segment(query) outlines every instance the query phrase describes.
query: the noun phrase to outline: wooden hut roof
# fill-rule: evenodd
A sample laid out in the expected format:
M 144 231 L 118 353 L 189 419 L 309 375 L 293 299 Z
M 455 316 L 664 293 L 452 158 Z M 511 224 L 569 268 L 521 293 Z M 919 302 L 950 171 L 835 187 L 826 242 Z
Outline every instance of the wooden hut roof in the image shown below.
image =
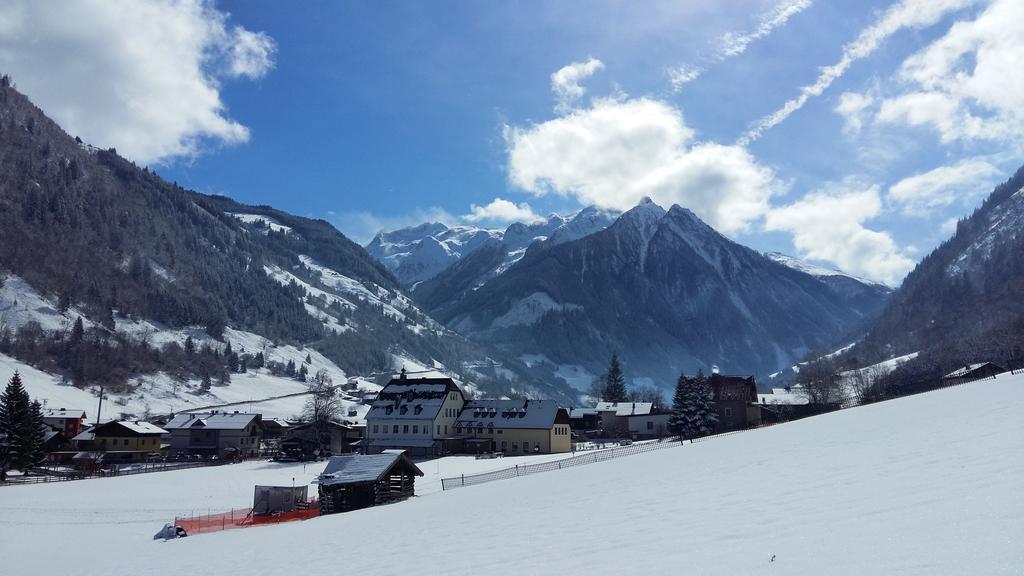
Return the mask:
M 349 455 L 332 457 L 320 477 L 319 483 L 324 486 L 330 486 L 342 484 L 373 482 L 379 480 L 397 468 L 402 469 L 417 476 L 425 475 L 414 463 L 401 453 L 383 453 L 371 455 Z

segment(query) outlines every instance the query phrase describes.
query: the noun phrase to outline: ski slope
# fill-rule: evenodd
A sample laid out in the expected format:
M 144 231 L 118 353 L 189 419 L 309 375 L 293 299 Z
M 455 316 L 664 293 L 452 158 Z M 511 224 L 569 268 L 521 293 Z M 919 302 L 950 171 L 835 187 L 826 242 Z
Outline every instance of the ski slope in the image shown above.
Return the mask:
M 190 508 L 219 510 L 246 503 L 256 483 L 306 482 L 314 470 L 263 463 L 120 478 L 0 489 L 0 545 L 10 574 L 44 573 L 53 566 L 74 566 L 77 574 L 182 574 L 189 573 L 275 575 L 284 573 L 405 574 L 601 574 L 946 575 L 1020 574 L 1024 561 L 1024 426 L 1024 375 L 1006 376 L 698 443 L 595 464 L 438 493 L 428 477 L 417 481 L 420 496 L 410 501 L 297 523 L 203 535 L 165 543 L 149 541 L 166 517 Z M 448 469 L 506 465 L 511 462 L 460 459 L 423 468 L 436 478 Z

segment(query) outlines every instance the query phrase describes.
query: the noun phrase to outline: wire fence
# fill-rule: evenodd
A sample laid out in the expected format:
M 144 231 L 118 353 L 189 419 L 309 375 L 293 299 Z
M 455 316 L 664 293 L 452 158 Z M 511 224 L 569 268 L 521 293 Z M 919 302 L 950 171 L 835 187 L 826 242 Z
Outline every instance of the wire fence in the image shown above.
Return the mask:
M 233 509 L 225 512 L 175 517 L 174 525 L 182 528 L 190 535 L 251 527 L 256 526 L 311 519 L 320 516 L 320 508 L 317 498 L 310 498 L 303 507 L 293 511 L 262 515 L 254 514 L 252 507 Z
M 495 471 L 476 474 L 464 475 L 442 479 L 442 489 L 445 490 L 544 472 L 594 463 L 625 456 L 681 445 L 678 436 L 645 443 L 640 443 L 608 449 L 591 451 L 587 453 L 562 459 L 533 464 L 519 465 Z
M 112 468 L 105 468 L 92 471 L 73 470 L 44 467 L 32 468 L 29 475 L 10 475 L 5 482 L 0 482 L 0 487 L 7 486 L 103 478 L 169 471 L 229 464 L 230 460 L 199 460 L 201 461 L 169 462 L 164 461 L 119 464 Z

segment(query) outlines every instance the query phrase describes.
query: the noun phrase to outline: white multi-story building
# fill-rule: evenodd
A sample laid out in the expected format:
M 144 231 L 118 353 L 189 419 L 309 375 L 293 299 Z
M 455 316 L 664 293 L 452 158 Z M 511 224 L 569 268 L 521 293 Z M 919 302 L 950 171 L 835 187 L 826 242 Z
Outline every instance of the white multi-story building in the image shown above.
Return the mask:
M 466 401 L 462 391 L 451 378 L 407 378 L 404 371 L 399 378 L 391 380 L 378 394 L 366 416 L 366 444 L 368 453 L 378 453 L 386 449 L 403 449 L 414 455 L 436 455 L 452 451 L 450 446 L 461 441 L 455 438 L 455 423 Z

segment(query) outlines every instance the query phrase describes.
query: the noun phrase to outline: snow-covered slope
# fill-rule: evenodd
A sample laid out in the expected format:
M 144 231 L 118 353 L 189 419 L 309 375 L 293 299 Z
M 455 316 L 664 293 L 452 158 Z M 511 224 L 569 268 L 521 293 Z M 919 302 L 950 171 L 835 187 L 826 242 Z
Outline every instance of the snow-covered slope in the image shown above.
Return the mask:
M 196 536 L 166 543 L 151 542 L 150 537 L 173 514 L 225 509 L 249 501 L 254 484 L 308 483 L 317 468 L 254 464 L 68 483 L 0 489 L 0 541 L 16 550 L 4 566 L 19 574 L 45 573 L 53 565 L 73 565 L 84 576 L 121 573 L 126 565 L 142 574 L 221 573 L 274 575 L 296 571 L 294 550 L 313 551 L 301 557 L 303 572 L 389 575 L 442 574 L 460 570 L 492 575 L 518 574 L 771 574 L 781 576 L 892 574 L 918 576 L 1019 574 L 1024 561 L 1024 494 L 1017 485 L 1024 474 L 1024 427 L 1017 415 L 1024 409 L 1024 374 L 997 378 L 646 454 L 418 497 L 410 501 L 296 523 Z M 581 545 L 571 525 L 582 521 L 596 538 L 594 545 Z M 361 544 L 337 553 L 339 534 L 358 533 Z M 429 479 L 417 479 L 417 486 L 431 493 Z M 435 475 L 435 464 L 424 463 L 424 472 Z
M 855 276 L 838 269 L 823 267 L 792 256 L 777 252 L 765 252 L 764 255 L 770 259 L 786 266 L 819 278 L 838 277 L 845 277 L 867 285 L 881 286 L 886 288 L 890 288 L 884 284 L 876 282 Z

